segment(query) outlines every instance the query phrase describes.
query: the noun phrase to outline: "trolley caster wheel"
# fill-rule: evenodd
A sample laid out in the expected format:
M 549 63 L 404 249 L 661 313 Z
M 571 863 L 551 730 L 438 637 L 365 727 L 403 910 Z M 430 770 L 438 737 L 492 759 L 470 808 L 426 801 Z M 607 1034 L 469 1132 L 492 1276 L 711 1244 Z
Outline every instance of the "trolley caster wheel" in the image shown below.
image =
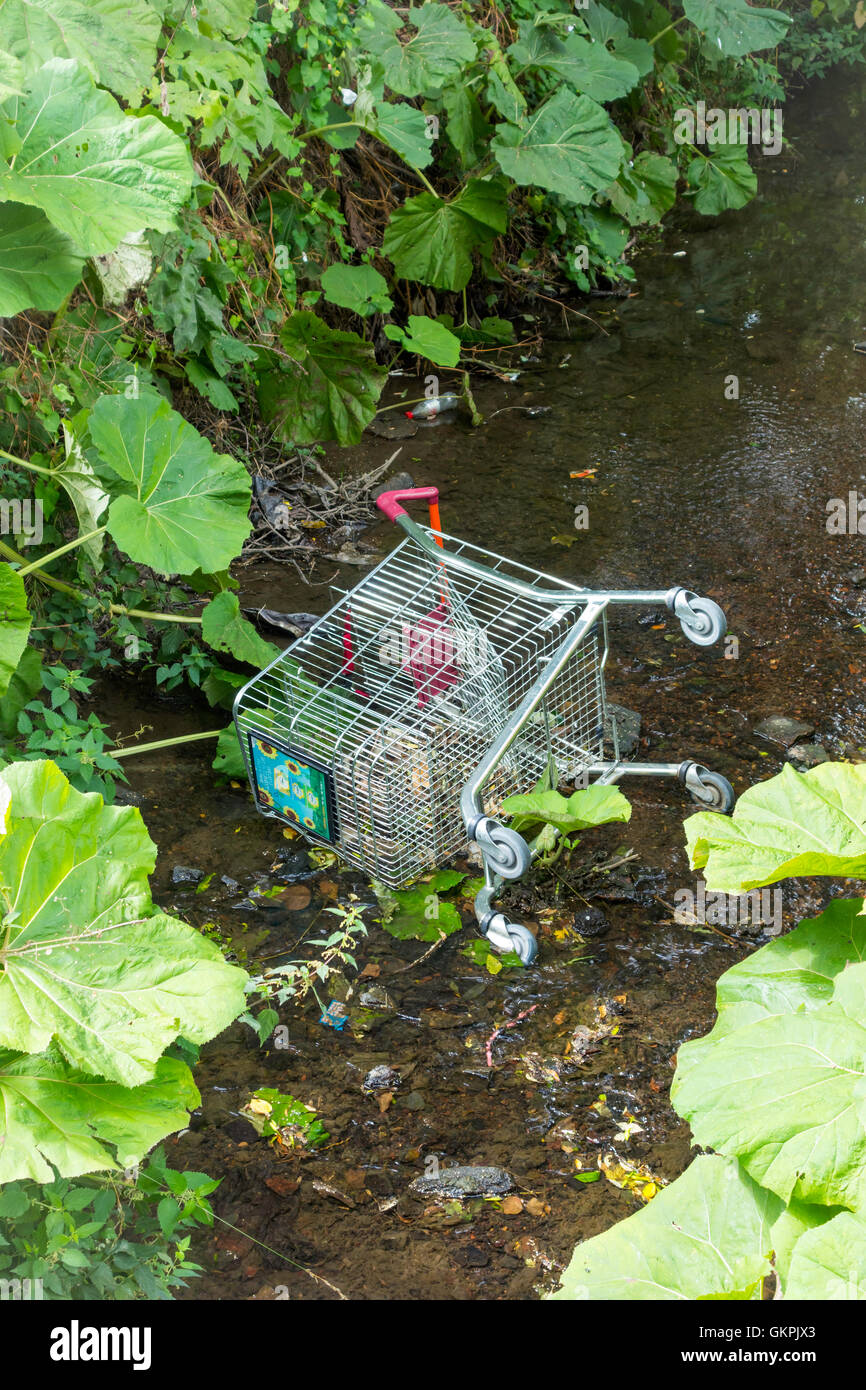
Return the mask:
M 501 953 L 512 951 L 518 955 L 523 965 L 527 966 L 533 964 L 538 952 L 537 940 L 528 928 L 522 924 L 508 921 L 502 913 L 496 913 L 491 919 L 485 932 L 486 938 L 493 949 Z
M 480 817 L 469 836 L 479 845 L 485 863 L 493 873 L 504 879 L 518 879 L 528 871 L 532 861 L 531 851 L 523 837 L 511 828 L 503 826 L 492 817 Z
M 736 796 L 732 787 L 726 778 L 697 764 L 690 763 L 684 765 L 681 777 L 693 801 L 703 809 L 725 814 L 731 814 L 736 801 Z
M 700 646 L 711 646 L 727 632 L 726 616 L 720 606 L 710 599 L 691 594 L 685 601 L 675 607 L 684 635 L 694 644 Z

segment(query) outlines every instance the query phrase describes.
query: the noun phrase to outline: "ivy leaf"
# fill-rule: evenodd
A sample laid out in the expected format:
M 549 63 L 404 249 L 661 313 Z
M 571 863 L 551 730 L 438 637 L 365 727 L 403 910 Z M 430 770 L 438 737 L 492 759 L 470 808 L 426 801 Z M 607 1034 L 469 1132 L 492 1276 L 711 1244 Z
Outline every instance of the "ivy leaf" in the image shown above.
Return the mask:
M 201 1101 L 187 1065 L 175 1059 L 160 1057 L 151 1080 L 132 1088 L 74 1069 L 54 1051 L 31 1056 L 13 1052 L 0 1052 L 0 1111 L 4 1116 L 0 1154 L 0 1184 L 27 1178 L 45 1184 L 55 1180 L 55 1167 L 61 1176 L 77 1176 L 91 1171 L 129 1167 L 140 1160 L 156 1143 L 188 1124 L 188 1112 Z
M 475 44 L 463 21 L 444 4 L 428 3 L 407 9 L 405 21 L 379 0 L 372 0 L 366 7 L 366 18 L 356 30 L 359 42 L 376 61 L 378 72 L 392 91 L 405 96 L 434 95 L 448 82 L 460 76 L 462 70 L 475 56 Z M 405 26 L 416 30 L 406 43 L 401 43 L 396 33 Z
M 748 203 L 757 193 L 757 175 L 749 163 L 747 145 L 719 144 L 714 147 L 711 155 L 698 154 L 688 165 L 687 178 L 690 187 L 688 195 L 695 197 L 695 210 L 706 215 L 717 215 L 726 210 L 736 210 Z
M 807 1011 L 766 1016 L 720 1037 L 712 1048 L 683 1044 L 671 1095 L 676 1111 L 691 1122 L 695 1143 L 738 1158 L 753 1178 L 787 1201 L 862 1207 L 866 1201 L 866 1027 L 862 1021 L 866 999 L 866 964 L 850 965 L 837 980 L 832 1001 Z
M 173 225 L 178 208 L 189 197 L 193 170 L 188 146 L 155 117 L 127 117 L 109 93 L 95 87 L 86 72 L 74 60 L 52 59 L 37 72 L 26 96 L 7 98 L 0 111 L 19 131 L 21 142 L 12 167 L 0 168 L 0 198 L 42 208 L 51 222 L 90 256 L 113 251 L 125 235 L 146 228 L 166 230 Z
M 297 311 L 284 323 L 279 336 L 286 359 L 259 373 L 258 400 L 265 420 L 274 424 L 278 436 L 299 446 L 333 438 L 343 445 L 357 443 L 375 412 L 387 371 L 376 362 L 373 346 L 353 333 L 333 330 L 310 311 Z
M 731 818 L 703 811 L 689 818 L 684 825 L 692 867 L 703 870 L 710 890 L 736 893 L 797 876 L 866 877 L 866 765 L 827 763 L 800 774 L 787 763 L 780 774 L 748 789 L 740 798 Z
M 99 794 L 77 792 L 54 763 L 47 761 L 17 762 L 0 771 L 0 779 L 12 794 L 5 835 L 0 840 L 0 878 L 12 895 L 14 915 L 5 921 L 6 941 L 0 987 L 0 1046 L 35 1054 L 54 1044 L 72 1066 L 133 1087 L 152 1077 L 163 1050 L 179 1035 L 201 1044 L 222 1030 L 244 1009 L 245 972 L 226 963 L 216 945 L 184 923 L 153 911 L 148 882 L 157 855 L 136 807 L 107 807 Z
M 774 47 L 784 40 L 792 20 L 791 16 L 779 10 L 752 6 L 745 0 L 683 0 L 683 8 L 688 19 L 704 34 L 706 41 L 719 49 L 727 57 L 741 57 L 758 50 Z
M 113 499 L 108 512 L 107 528 L 118 546 L 135 562 L 145 564 L 163 574 L 189 574 L 198 569 L 213 572 L 227 567 L 239 553 L 249 532 L 250 480 L 245 466 L 227 454 L 215 454 L 209 443 L 156 393 L 146 389 L 136 398 L 101 396 L 90 415 L 90 436 L 102 462 L 112 479 L 108 486 Z
M 538 27 L 524 20 L 520 26 L 520 38 L 508 50 L 508 54 L 520 67 L 534 67 L 558 76 L 577 91 L 590 97 L 598 103 L 608 103 L 623 97 L 636 86 L 639 80 L 639 70 L 631 63 L 615 56 L 601 43 L 594 43 L 574 33 L 561 40 L 548 26 Z
M 502 179 L 476 180 L 469 181 L 458 197 L 449 202 L 428 192 L 409 199 L 393 211 L 383 241 L 382 252 L 391 259 L 397 275 L 439 288 L 455 291 L 464 288 L 472 274 L 472 249 L 488 242 L 507 228 L 506 187 Z
M 460 355 L 461 343 L 459 338 L 440 323 L 426 316 L 410 315 L 408 319 L 408 329 L 404 331 L 395 325 L 387 325 L 385 331 L 387 336 L 393 340 L 399 341 L 406 352 L 416 353 L 438 366 L 451 367 L 456 366 Z
M 561 89 L 519 125 L 507 124 L 498 126 L 490 147 L 503 171 L 521 185 L 535 185 L 560 194 L 570 202 L 577 204 L 589 202 L 593 194 L 608 186 L 616 177 L 622 164 L 622 142 L 606 111 L 590 98 Z
M 763 1277 L 772 1271 L 768 1256 L 772 1246 L 770 1228 L 782 1204 L 748 1177 L 736 1162 L 715 1155 L 695 1158 L 683 1174 L 636 1214 L 577 1246 L 554 1300 L 589 1300 L 656 1301 L 716 1298 L 759 1299 Z
M 0 695 L 5 693 L 17 669 L 26 646 L 32 619 L 27 607 L 26 593 L 23 579 L 4 561 L 0 566 Z
M 329 302 L 348 309 L 364 317 L 377 313 L 389 313 L 393 306 L 385 278 L 371 266 L 366 264 L 353 266 L 336 263 L 325 270 L 320 280 L 325 297 Z
M 229 653 L 238 659 L 261 669 L 271 663 L 280 653 L 279 648 L 262 638 L 251 623 L 241 613 L 237 594 L 224 590 L 207 604 L 202 613 L 202 636 L 209 646 L 219 651 Z
M 52 225 L 40 209 L 13 202 L 0 203 L 0 317 L 11 317 L 28 308 L 50 311 L 57 310 L 81 278 L 86 258 L 72 240 Z

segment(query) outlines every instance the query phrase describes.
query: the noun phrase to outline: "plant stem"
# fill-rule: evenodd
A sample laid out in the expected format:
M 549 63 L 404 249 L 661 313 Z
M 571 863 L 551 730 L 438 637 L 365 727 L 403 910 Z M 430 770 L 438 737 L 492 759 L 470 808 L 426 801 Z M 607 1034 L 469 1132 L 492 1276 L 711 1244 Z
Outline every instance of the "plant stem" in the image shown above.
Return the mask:
M 652 46 L 668 32 L 674 29 L 688 17 L 684 14 L 676 20 L 669 24 L 648 41 Z
M 18 466 L 34 472 L 48 476 L 53 476 L 52 470 L 23 459 L 0 448 L 0 456 Z
M 103 526 L 78 537 L 28 565 L 26 565 L 18 572 L 21 577 L 41 569 L 42 567 L 88 541 L 104 534 L 107 528 Z
M 57 590 L 71 595 L 82 601 L 85 597 L 80 591 L 65 583 L 50 576 L 36 571 L 34 576 L 44 583 Z M 4 555 L 9 559 L 22 565 L 25 561 L 24 557 L 3 541 L 0 541 L 0 554 Z
M 196 624 L 202 624 L 202 618 L 198 615 L 171 614 L 159 611 L 151 611 L 129 608 L 122 605 L 110 603 L 106 608 L 111 614 L 115 614 L 155 621 Z
M 354 127 L 360 129 L 364 128 L 358 121 L 349 121 L 327 124 L 301 134 L 295 137 L 302 141 L 319 136 L 330 131 L 343 128 Z
M 173 746 L 177 746 L 191 742 L 219 737 L 223 730 L 217 729 L 204 732 L 184 735 L 137 745 L 128 749 L 110 750 L 110 756 L 116 759 L 121 759 L 141 753 L 154 751 Z

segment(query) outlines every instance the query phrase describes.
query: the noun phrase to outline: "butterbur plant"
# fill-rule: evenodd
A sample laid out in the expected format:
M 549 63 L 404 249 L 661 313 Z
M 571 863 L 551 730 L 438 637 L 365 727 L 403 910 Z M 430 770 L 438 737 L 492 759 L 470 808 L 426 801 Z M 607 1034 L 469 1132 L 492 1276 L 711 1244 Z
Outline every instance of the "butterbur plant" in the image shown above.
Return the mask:
M 866 907 L 859 895 L 833 900 L 823 913 L 757 950 L 725 973 L 717 984 L 717 1020 L 710 1034 L 680 1047 L 671 1097 L 675 1110 L 691 1124 L 694 1142 L 710 1152 L 699 1157 L 643 1211 L 577 1247 L 555 1299 L 757 1299 L 770 1295 L 792 1299 L 864 1299 L 866 1292 Z M 704 870 L 709 890 L 737 894 L 796 875 L 866 879 L 866 765 L 826 763 L 802 774 L 790 768 L 743 793 L 731 817 L 701 811 L 685 823 L 692 867 Z
M 136 807 L 108 807 L 97 793 L 78 793 L 52 761 L 15 762 L 0 774 L 0 1184 L 28 1178 L 44 1183 L 97 1171 L 124 1169 L 138 1162 L 159 1140 L 184 1127 L 199 1098 L 189 1067 L 167 1051 L 180 1036 L 198 1046 L 218 1033 L 243 1011 L 246 973 L 225 961 L 216 946 L 186 924 L 159 911 L 151 901 L 148 879 L 157 855 Z

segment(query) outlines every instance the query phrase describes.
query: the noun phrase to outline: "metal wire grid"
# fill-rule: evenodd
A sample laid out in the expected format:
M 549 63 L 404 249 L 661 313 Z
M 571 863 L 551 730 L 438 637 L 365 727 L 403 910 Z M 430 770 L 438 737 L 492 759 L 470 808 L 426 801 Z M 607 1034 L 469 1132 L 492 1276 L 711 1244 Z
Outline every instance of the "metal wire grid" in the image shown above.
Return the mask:
M 575 605 L 571 598 L 559 608 L 511 594 L 495 581 L 440 566 L 409 537 L 248 688 L 237 714 L 240 731 L 269 731 L 303 755 L 329 766 L 334 776 L 340 854 L 395 887 L 451 856 L 466 843 L 460 810 L 460 790 L 513 709 L 517 707 L 574 622 Z M 496 816 L 506 795 L 530 789 L 553 754 L 559 766 L 571 772 L 600 755 L 604 692 L 596 631 L 592 631 L 484 787 L 485 811 Z M 407 663 L 407 639 L 440 608 L 454 647 L 460 681 L 435 695 L 419 708 L 419 691 Z M 568 585 L 440 532 L 450 552 L 470 554 L 501 574 L 512 574 L 548 588 Z

